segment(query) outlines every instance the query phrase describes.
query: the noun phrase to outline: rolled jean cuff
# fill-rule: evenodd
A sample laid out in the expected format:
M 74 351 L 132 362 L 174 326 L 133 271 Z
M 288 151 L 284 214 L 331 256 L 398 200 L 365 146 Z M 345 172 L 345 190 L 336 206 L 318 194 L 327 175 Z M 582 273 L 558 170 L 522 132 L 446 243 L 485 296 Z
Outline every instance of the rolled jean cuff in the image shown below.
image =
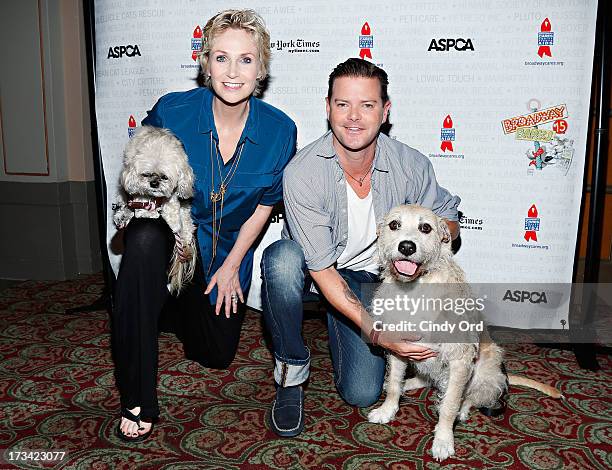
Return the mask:
M 277 384 L 282 387 L 287 387 L 301 384 L 307 380 L 309 376 L 310 364 L 310 354 L 308 350 L 308 358 L 303 360 L 296 360 L 284 361 L 275 356 L 274 378 Z

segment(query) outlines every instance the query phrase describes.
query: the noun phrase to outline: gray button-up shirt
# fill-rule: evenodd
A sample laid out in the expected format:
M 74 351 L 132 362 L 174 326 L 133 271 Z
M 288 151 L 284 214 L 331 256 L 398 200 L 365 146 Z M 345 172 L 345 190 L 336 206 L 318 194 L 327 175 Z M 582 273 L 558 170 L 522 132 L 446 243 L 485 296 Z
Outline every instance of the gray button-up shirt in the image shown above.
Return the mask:
M 308 270 L 319 271 L 333 265 L 346 247 L 348 236 L 348 223 L 346 181 L 333 146 L 333 134 L 329 131 L 321 137 L 298 152 L 284 170 L 283 185 L 286 221 L 282 236 L 293 239 L 302 246 Z M 381 133 L 378 137 L 371 180 L 374 211 L 377 224 L 381 221 L 391 208 L 401 204 L 417 204 L 432 209 L 437 215 L 452 221 L 458 221 L 457 207 L 461 198 L 452 195 L 445 189 L 438 185 L 433 168 L 429 159 L 416 150 Z

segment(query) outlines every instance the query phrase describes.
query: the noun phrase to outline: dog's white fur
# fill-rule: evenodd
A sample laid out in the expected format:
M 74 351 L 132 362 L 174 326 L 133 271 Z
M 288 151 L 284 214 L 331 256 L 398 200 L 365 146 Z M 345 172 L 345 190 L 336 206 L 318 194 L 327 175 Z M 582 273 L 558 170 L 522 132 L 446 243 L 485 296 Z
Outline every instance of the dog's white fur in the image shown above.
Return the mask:
M 118 229 L 124 228 L 132 218 L 163 218 L 175 235 L 176 241 L 168 274 L 170 291 L 178 293 L 193 277 L 197 252 L 194 237 L 195 226 L 191 218 L 191 209 L 188 199 L 193 197 L 194 174 L 181 143 L 169 130 L 148 126 L 144 126 L 135 133 L 126 146 L 120 181 L 124 192 L 120 192 L 117 202 L 113 205 L 115 209 L 113 220 Z M 158 207 L 153 204 L 151 209 L 141 208 L 131 209 L 127 201 L 150 202 L 156 198 L 163 198 L 163 204 Z
M 402 392 L 432 385 L 438 389 L 442 397 L 439 407 L 439 419 L 435 429 L 432 454 L 436 460 L 441 461 L 455 454 L 453 426 L 456 417 L 461 421 L 467 420 L 471 407 L 493 407 L 507 388 L 507 377 L 502 371 L 503 350 L 492 341 L 486 330 L 480 336 L 476 332 L 472 342 L 424 344 L 418 343 L 438 352 L 437 356 L 416 363 L 392 354 L 387 355 L 386 399 L 382 405 L 368 413 L 369 422 L 386 423 L 392 420 L 398 410 Z M 440 284 L 445 298 L 470 298 L 471 293 L 465 279 L 465 274 L 452 258 L 450 233 L 446 222 L 428 209 L 417 206 L 402 205 L 392 209 L 379 226 L 378 252 L 382 268 L 383 283 L 399 283 L 408 282 Z M 531 380 L 509 375 L 509 383 L 534 387 L 557 398 L 561 396 L 558 390 Z M 397 261 L 409 260 L 419 266 L 412 276 L 396 269 Z M 405 370 L 410 361 L 416 372 L 416 377 L 404 381 Z M 411 241 L 414 252 L 409 254 L 404 245 L 402 254 L 399 244 L 403 241 Z M 468 317 L 471 324 L 476 319 L 473 315 Z

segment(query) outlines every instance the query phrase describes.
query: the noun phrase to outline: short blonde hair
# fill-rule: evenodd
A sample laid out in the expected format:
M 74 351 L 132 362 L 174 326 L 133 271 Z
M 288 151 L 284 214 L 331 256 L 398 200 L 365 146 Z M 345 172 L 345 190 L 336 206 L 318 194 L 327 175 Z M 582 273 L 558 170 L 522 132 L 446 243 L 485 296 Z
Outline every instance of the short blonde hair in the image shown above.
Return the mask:
M 246 31 L 252 35 L 255 40 L 258 49 L 259 69 L 254 94 L 259 95 L 262 89 L 262 83 L 268 75 L 271 55 L 270 46 L 270 35 L 261 16 L 254 11 L 249 9 L 239 10 L 229 9 L 220 12 L 216 15 L 209 19 L 204 28 L 203 33 L 202 49 L 198 55 L 200 64 L 204 75 L 204 84 L 210 88 L 210 78 L 206 72 L 209 58 L 210 49 L 213 41 L 216 36 L 228 29 L 241 29 Z

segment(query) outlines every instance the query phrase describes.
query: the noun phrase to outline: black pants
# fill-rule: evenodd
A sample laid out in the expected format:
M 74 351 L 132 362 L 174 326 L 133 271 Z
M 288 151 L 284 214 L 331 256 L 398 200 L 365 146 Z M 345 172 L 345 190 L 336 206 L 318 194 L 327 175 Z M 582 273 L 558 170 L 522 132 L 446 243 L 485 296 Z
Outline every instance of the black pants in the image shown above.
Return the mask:
M 124 251 L 115 290 L 115 300 L 112 325 L 112 343 L 117 383 L 121 399 L 121 406 L 127 408 L 141 407 L 141 415 L 144 421 L 157 418 L 159 414 L 157 395 L 158 333 L 162 324 L 164 331 L 173 331 L 183 343 L 186 356 L 209 368 L 226 369 L 232 362 L 237 349 L 245 309 L 227 319 L 224 314 L 216 316 L 208 298 L 204 293 L 206 287 L 201 259 L 199 253 L 194 278 L 191 284 L 182 290 L 178 297 L 170 296 L 167 287 L 167 272 L 174 242 L 174 237 L 163 219 L 133 219 L 129 222 L 124 234 Z

